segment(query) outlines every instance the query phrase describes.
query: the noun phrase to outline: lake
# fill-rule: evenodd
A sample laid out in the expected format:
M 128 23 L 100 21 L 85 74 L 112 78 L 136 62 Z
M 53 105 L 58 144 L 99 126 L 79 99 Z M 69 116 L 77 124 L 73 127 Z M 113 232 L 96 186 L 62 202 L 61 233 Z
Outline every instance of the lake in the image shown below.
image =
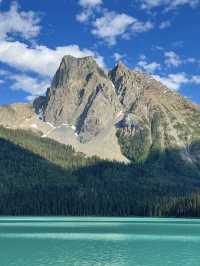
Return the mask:
M 73 266 L 174 266 L 200 266 L 200 220 L 184 219 L 165 219 L 143 218 L 81 218 L 76 217 L 72 218 L 40 217 L 36 218 L 32 217 L 22 218 L 0 217 L 0 266 L 64 266 L 68 265 Z

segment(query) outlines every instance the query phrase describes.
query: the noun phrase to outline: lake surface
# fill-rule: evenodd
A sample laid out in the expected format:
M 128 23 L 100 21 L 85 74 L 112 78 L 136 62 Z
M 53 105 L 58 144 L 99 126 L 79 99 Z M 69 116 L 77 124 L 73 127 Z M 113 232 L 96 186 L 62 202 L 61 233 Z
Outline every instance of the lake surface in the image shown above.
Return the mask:
M 73 266 L 173 266 L 200 266 L 200 220 L 172 219 L 134 218 L 61 218 L 51 217 L 45 218 L 41 217 L 37 218 L 30 217 L 26 218 L 16 218 L 2 217 L 0 220 L 0 266 L 64 266 L 68 265 Z

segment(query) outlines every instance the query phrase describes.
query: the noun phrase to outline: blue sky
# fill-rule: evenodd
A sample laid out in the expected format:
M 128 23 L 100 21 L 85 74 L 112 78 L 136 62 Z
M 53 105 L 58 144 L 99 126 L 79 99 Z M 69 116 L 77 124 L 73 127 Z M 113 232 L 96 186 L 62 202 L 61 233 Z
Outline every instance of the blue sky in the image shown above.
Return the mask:
M 44 94 L 62 58 L 66 53 L 78 57 L 92 55 L 102 67 L 109 69 L 118 61 L 122 61 L 130 67 L 149 73 L 172 89 L 178 91 L 195 102 L 200 104 L 200 0 L 108 0 L 60 0 L 56 1 L 48 0 L 20 0 L 16 1 L 8 0 L 0 0 L 0 104 L 31 101 L 35 96 Z

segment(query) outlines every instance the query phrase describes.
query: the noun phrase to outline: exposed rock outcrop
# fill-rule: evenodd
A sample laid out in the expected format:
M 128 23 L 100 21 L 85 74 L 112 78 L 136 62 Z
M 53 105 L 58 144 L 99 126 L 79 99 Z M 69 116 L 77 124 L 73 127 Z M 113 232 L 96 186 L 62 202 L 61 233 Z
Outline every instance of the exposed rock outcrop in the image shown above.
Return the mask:
M 52 123 L 53 125 L 58 126 L 64 124 L 68 124 L 74 126 L 81 142 L 86 142 L 90 140 L 112 124 L 114 123 L 116 115 L 120 110 L 121 106 L 112 83 L 104 72 L 99 67 L 92 57 L 77 59 L 70 56 L 64 57 L 58 70 L 53 80 L 51 88 L 47 90 L 46 100 L 39 109 L 43 109 L 44 120 Z
M 71 56 L 65 56 L 62 61 L 59 68 L 54 77 L 51 86 L 47 91 L 46 96 L 38 97 L 33 104 L 35 114 L 31 106 L 27 105 L 21 106 L 8 106 L 0 108 L 0 124 L 31 129 L 39 132 L 40 131 L 43 137 L 48 137 L 53 138 L 63 143 L 73 145 L 78 151 L 82 151 L 88 155 L 97 155 L 103 158 L 125 161 L 130 160 L 136 162 L 145 160 L 155 151 L 163 152 L 168 149 L 178 149 L 182 160 L 192 163 L 199 164 L 199 146 L 198 141 L 200 138 L 200 107 L 190 102 L 183 97 L 167 88 L 162 84 L 146 74 L 128 69 L 127 67 L 120 63 L 107 73 L 99 67 L 92 57 L 79 58 L 75 58 Z

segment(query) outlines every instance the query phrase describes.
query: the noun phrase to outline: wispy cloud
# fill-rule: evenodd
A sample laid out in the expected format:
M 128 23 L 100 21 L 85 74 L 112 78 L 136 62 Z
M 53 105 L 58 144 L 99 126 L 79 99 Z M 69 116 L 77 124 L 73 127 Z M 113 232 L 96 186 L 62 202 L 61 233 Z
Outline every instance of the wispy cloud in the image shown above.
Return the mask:
M 119 62 L 119 61 L 124 59 L 125 55 L 123 54 L 122 54 L 115 52 L 112 57 L 114 58 L 115 62 Z
M 192 64 L 199 64 L 199 60 L 193 57 L 187 57 L 189 58 L 182 56 L 181 56 L 173 51 L 166 51 L 165 53 L 164 51 L 165 64 L 169 67 L 180 67 L 178 66 L 185 64 L 183 65 Z
M 0 42 L 0 61 L 18 69 L 32 71 L 40 75 L 52 77 L 54 74 L 61 60 L 64 55 L 71 55 L 75 57 L 93 56 L 99 64 L 99 65 L 104 66 L 104 62 L 103 58 L 92 51 L 87 49 L 82 49 L 82 51 L 78 45 L 72 45 L 60 47 L 56 47 L 55 49 L 51 49 L 45 46 L 40 46 L 30 47 L 26 44 L 17 41 L 13 42 L 3 41 L 5 42 Z
M 96 9 L 97 11 L 103 2 L 101 1 L 103 0 L 80 0 L 79 3 L 79 4 L 82 8 L 82 12 L 76 15 L 76 19 L 81 23 L 88 21 L 89 19 L 95 15 Z
M 174 72 L 176 73 L 171 72 L 172 68 L 170 67 L 178 67 L 183 64 L 190 64 L 199 63 L 196 59 L 191 57 L 187 58 L 181 58 L 179 55 L 172 51 L 168 51 L 170 52 L 164 52 L 164 56 L 165 60 L 162 64 L 154 61 L 149 61 L 145 55 L 141 55 L 137 64 L 136 65 L 136 70 L 141 70 L 151 75 L 157 80 L 169 88 L 173 90 L 180 90 L 183 85 L 199 85 L 200 83 L 200 75 L 194 75 L 183 72 Z
M 31 94 L 33 96 L 43 95 L 50 84 L 49 80 L 40 79 L 38 78 L 34 78 L 24 74 L 18 74 L 16 75 L 10 75 L 9 79 L 12 81 L 13 81 L 13 83 L 11 87 L 14 90 L 22 90 L 26 92 Z
M 114 12 L 106 12 L 103 16 L 95 20 L 93 24 L 92 34 L 107 41 L 110 45 L 114 45 L 116 42 L 116 38 L 125 34 L 128 29 L 128 27 L 134 23 L 135 19 L 132 17 L 125 14 L 118 14 Z
M 154 24 L 152 22 L 148 21 L 146 22 L 140 21 L 136 19 L 135 20 L 132 26 L 133 33 L 139 33 L 146 32 L 154 28 Z
M 167 66 L 172 66 L 177 67 L 182 64 L 182 61 L 178 54 L 177 54 L 173 51 L 169 51 L 164 53 L 165 58 L 165 62 Z
M 76 15 L 76 19 L 81 23 L 87 22 L 87 26 L 91 26 L 91 33 L 98 38 L 103 40 L 111 46 L 116 44 L 118 38 L 129 39 L 133 35 L 144 32 L 146 32 L 154 28 L 154 24 L 150 21 L 142 21 L 126 13 L 118 13 L 114 11 L 111 11 L 103 7 L 103 2 L 98 0 L 82 0 L 84 1 L 79 1 L 79 5 L 83 8 L 82 12 Z
M 179 90 L 182 86 L 183 85 L 187 85 L 185 84 L 191 85 L 189 84 L 199 85 L 200 83 L 200 76 L 190 76 L 188 75 L 184 72 L 180 73 L 170 74 L 165 77 L 166 76 L 154 75 L 153 77 L 169 88 L 173 90 Z
M 137 69 L 139 70 L 143 70 L 148 73 L 151 74 L 156 73 L 154 72 L 158 70 L 161 69 L 161 65 L 160 64 L 156 62 L 152 62 L 148 63 L 145 59 L 140 60 L 137 64 Z
M 162 22 L 161 22 L 159 26 L 160 29 L 165 29 L 170 27 L 171 25 L 171 21 L 167 20 Z
M 82 7 L 87 8 L 91 8 L 92 6 L 92 8 L 102 4 L 102 0 L 80 0 L 79 3 Z
M 130 35 L 148 31 L 152 29 L 154 25 L 150 22 L 149 21 L 145 22 L 139 21 L 138 19 L 123 13 L 120 14 L 115 12 L 110 12 L 106 11 L 101 17 L 96 19 L 92 24 L 93 28 L 91 33 L 101 39 L 105 40 L 109 45 L 115 45 L 117 40 L 117 38 L 127 38 L 127 35 Z
M 199 4 L 199 0 L 139 0 L 141 8 L 144 9 L 151 9 L 159 7 L 163 7 L 167 9 L 165 10 L 171 10 L 184 5 L 188 5 L 193 8 L 195 7 Z
M 64 55 L 71 55 L 75 57 L 93 56 L 96 60 L 98 64 L 104 67 L 105 66 L 103 57 L 102 57 L 93 51 L 88 49 L 82 49 L 77 45 L 70 45 L 52 48 L 42 45 L 38 45 L 35 39 L 39 34 L 41 29 L 40 18 L 37 14 L 32 11 L 26 11 L 28 12 L 21 11 L 16 3 L 12 3 L 9 10 L 0 12 L 0 62 L 8 65 L 12 68 L 16 69 L 14 72 L 19 74 L 13 74 L 7 71 L 3 70 L 0 71 L 0 75 L 6 80 L 10 80 L 12 84 L 10 89 L 22 90 L 33 95 L 37 95 L 44 92 L 49 84 L 51 79 L 59 65 L 61 60 Z M 82 1 L 82 4 L 92 5 L 92 1 Z M 23 37 L 23 42 L 19 37 Z M 30 41 L 34 41 L 34 46 Z
M 12 2 L 10 9 L 6 12 L 0 12 L 0 39 L 3 39 L 12 37 L 12 34 L 17 34 L 26 39 L 30 39 L 37 36 L 39 33 L 41 28 L 39 24 L 40 20 L 40 18 L 38 15 L 31 11 L 27 12 L 20 12 L 18 6 L 16 2 Z
M 185 84 L 189 83 L 189 79 L 187 77 L 186 73 L 177 73 L 175 74 L 170 74 L 165 77 L 158 75 L 154 75 L 153 77 L 169 88 L 173 90 L 179 90 L 182 85 Z
M 200 85 L 200 75 L 196 75 L 198 76 L 193 76 L 191 80 L 191 82 L 195 84 Z

